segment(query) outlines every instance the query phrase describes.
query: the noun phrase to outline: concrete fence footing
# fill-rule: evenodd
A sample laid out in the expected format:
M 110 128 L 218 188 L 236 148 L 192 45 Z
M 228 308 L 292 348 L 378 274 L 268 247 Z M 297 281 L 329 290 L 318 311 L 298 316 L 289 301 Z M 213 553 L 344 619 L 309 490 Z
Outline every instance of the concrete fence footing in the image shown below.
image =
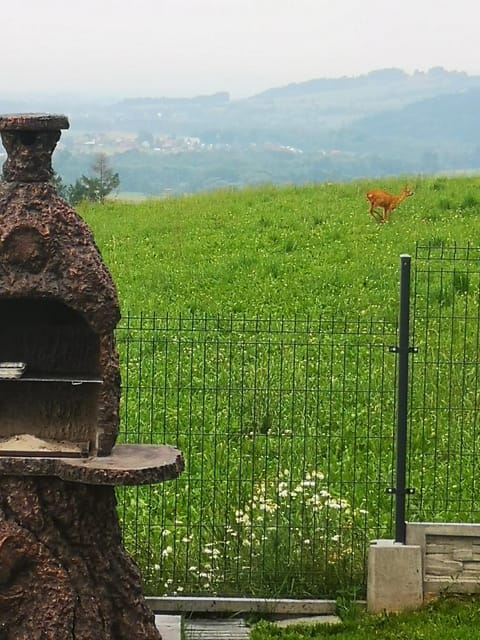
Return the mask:
M 405 545 L 389 540 L 374 540 L 369 547 L 368 566 L 367 595 L 367 610 L 372 613 L 393 612 L 419 608 L 423 602 L 423 586 L 422 553 L 420 545 Z
M 392 612 L 419 607 L 424 601 L 442 593 L 459 594 L 480 594 L 480 523 L 422 523 L 406 523 L 406 545 L 396 543 L 392 540 L 374 540 L 369 547 L 367 590 L 367 610 L 373 613 L 384 611 Z

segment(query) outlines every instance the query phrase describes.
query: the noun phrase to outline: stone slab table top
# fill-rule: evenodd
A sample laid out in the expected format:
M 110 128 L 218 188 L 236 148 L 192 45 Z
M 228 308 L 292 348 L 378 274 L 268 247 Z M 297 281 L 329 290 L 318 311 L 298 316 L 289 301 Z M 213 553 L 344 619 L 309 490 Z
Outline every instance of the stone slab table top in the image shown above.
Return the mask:
M 165 445 L 118 444 L 113 447 L 111 454 L 107 456 L 78 457 L 72 458 L 11 455 L 0 455 L 0 475 L 17 476 L 55 476 L 67 481 L 98 485 L 132 485 L 153 484 L 176 478 L 184 470 L 184 462 L 180 451 L 173 446 Z

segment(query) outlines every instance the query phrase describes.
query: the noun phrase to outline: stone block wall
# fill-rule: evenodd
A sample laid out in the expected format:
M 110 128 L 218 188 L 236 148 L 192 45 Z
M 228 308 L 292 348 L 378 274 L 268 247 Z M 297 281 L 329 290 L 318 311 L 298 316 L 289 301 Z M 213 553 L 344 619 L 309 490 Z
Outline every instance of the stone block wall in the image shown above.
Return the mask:
M 423 578 L 423 587 L 424 593 L 437 593 L 441 592 L 460 593 L 480 593 L 480 524 L 420 523 L 407 523 L 407 545 L 420 545 L 422 552 Z

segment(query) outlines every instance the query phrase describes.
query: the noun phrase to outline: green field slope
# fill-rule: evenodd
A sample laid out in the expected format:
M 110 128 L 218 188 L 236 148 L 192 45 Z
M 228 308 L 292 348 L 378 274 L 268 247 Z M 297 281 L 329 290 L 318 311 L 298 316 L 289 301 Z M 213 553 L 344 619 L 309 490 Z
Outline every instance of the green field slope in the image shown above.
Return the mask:
M 301 187 L 281 187 L 265 186 L 253 189 L 219 191 L 183 197 L 132 203 L 113 202 L 102 205 L 81 205 L 78 209 L 92 229 L 105 260 L 117 284 L 123 311 L 210 314 L 241 313 L 260 315 L 316 314 L 330 312 L 394 318 L 397 310 L 398 258 L 401 253 L 413 253 L 416 244 L 451 245 L 478 244 L 480 240 L 480 178 L 422 178 L 418 177 L 405 180 L 356 182 L 345 184 L 317 184 Z M 377 224 L 368 213 L 367 190 L 376 186 L 398 194 L 406 181 L 416 192 L 394 211 L 388 224 Z

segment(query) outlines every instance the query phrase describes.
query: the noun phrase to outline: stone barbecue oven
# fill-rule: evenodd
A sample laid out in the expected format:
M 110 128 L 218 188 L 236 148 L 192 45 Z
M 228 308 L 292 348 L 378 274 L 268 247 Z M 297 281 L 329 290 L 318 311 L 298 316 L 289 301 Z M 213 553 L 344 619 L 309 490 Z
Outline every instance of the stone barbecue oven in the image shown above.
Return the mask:
M 68 120 L 61 116 L 39 116 L 19 115 L 0 118 L 0 132 L 9 156 L 4 166 L 4 181 L 0 194 L 0 454 L 48 452 L 52 455 L 110 455 L 118 430 L 118 411 L 120 384 L 113 332 L 120 316 L 114 284 L 102 260 L 90 231 L 78 215 L 59 197 L 48 180 L 51 174 L 50 157 L 62 129 L 68 127 Z
M 0 638 L 7 640 L 34 638 L 89 640 L 130 640 L 134 638 L 157 640 L 160 636 L 142 596 L 139 571 L 123 548 L 116 510 L 114 486 L 154 483 L 176 478 L 184 468 L 181 453 L 171 445 L 125 445 L 116 443 L 119 425 L 120 373 L 114 334 L 120 315 L 115 286 L 87 225 L 57 193 L 52 183 L 51 156 L 62 130 L 70 126 L 65 115 L 15 114 L 0 117 L 0 136 L 8 155 L 0 184 Z

